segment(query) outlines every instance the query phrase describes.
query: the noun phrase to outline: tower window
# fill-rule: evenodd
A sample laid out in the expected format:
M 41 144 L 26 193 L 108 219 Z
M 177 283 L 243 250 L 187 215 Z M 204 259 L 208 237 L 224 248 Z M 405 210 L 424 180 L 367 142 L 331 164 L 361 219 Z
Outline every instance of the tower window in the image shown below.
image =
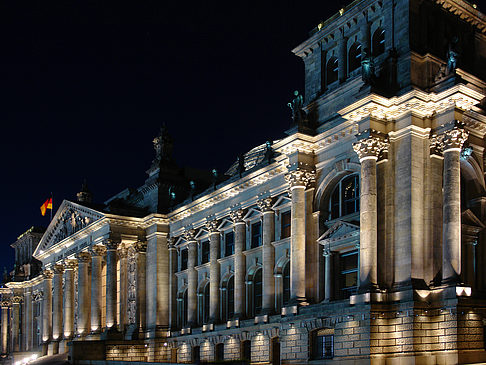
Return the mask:
M 253 286 L 254 292 L 254 310 L 256 314 L 260 313 L 262 309 L 262 278 L 262 270 L 258 269 L 255 274 L 254 277 L 253 282 L 254 288 Z
M 339 65 L 338 58 L 333 56 L 329 60 L 327 64 L 326 73 L 326 84 L 329 85 L 333 83 L 338 80 L 338 75 Z
M 290 262 L 288 262 L 285 266 L 283 270 L 283 305 L 287 305 L 289 303 L 290 299 Z
M 374 33 L 372 37 L 372 53 L 374 57 L 378 56 L 384 53 L 385 51 L 385 32 L 382 28 L 378 28 Z
M 341 180 L 334 189 L 330 201 L 330 219 L 336 219 L 359 211 L 359 175 L 351 175 Z
M 356 42 L 350 47 L 349 54 L 349 58 L 348 62 L 349 66 L 349 74 L 357 69 L 361 68 L 362 48 L 361 44 L 360 44 Z
M 207 323 L 209 319 L 209 313 L 210 289 L 210 285 L 211 284 L 207 283 L 204 289 L 203 300 L 203 319 L 202 317 L 203 323 Z
M 228 282 L 227 291 L 227 315 L 228 319 L 232 318 L 234 315 L 234 276 L 232 276 Z

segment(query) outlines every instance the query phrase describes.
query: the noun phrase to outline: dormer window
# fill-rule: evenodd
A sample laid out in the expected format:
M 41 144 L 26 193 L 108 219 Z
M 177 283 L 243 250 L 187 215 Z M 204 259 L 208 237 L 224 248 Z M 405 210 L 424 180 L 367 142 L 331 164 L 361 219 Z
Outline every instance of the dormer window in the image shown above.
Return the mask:
M 349 58 L 348 62 L 349 66 L 349 74 L 350 74 L 354 71 L 361 68 L 362 48 L 361 44 L 357 42 L 356 42 L 350 47 L 349 54 Z
M 329 60 L 327 64 L 326 76 L 327 85 L 329 85 L 337 81 L 338 79 L 339 62 L 337 57 L 333 56 Z
M 381 28 L 379 28 L 373 33 L 372 40 L 372 51 L 373 57 L 377 57 L 385 52 L 385 30 Z

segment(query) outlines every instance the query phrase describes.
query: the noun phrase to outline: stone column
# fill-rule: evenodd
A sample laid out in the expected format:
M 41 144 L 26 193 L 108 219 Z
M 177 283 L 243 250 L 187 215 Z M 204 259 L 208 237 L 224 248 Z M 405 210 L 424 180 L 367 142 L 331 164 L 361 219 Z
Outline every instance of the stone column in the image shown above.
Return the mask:
M 91 261 L 91 255 L 87 252 L 80 252 L 75 256 L 78 260 L 78 295 L 77 299 L 78 303 L 77 314 L 77 331 L 79 335 L 87 335 L 90 331 L 90 306 L 91 294 L 89 275 L 89 265 Z
M 10 304 L 9 300 L 4 300 L 0 303 L 1 307 L 1 327 L 2 329 L 1 336 L 2 355 L 6 355 L 8 352 L 8 336 L 9 330 L 8 332 L 9 315 L 8 311 Z
M 147 285 L 146 274 L 146 265 L 147 259 L 146 255 L 147 251 L 147 242 L 139 241 L 133 245 L 135 254 L 137 285 L 136 301 L 137 301 L 136 323 L 140 331 L 142 331 L 146 328 L 147 324 L 147 307 L 146 302 L 147 294 L 146 289 Z
M 185 238 L 188 242 L 188 267 L 187 271 L 188 279 L 188 309 L 187 311 L 188 315 L 187 322 L 189 327 L 195 326 L 197 323 L 197 294 L 198 274 L 195 268 L 197 264 L 197 242 L 195 238 L 195 231 L 191 229 L 185 232 Z
M 220 254 L 220 233 L 217 228 L 219 223 L 215 220 L 211 220 L 206 222 L 206 227 L 209 233 L 210 247 L 210 280 L 209 317 L 210 323 L 215 323 L 219 321 L 219 308 L 220 298 L 219 291 L 220 269 L 220 265 L 218 261 Z
M 43 274 L 44 280 L 43 298 L 42 313 L 42 342 L 46 343 L 52 339 L 52 284 L 53 272 L 50 270 L 44 270 Z
M 324 283 L 325 289 L 324 287 L 325 294 L 324 299 L 327 303 L 331 300 L 332 286 L 332 252 L 327 248 L 323 250 L 323 254 L 325 258 L 325 285 Z
M 123 332 L 128 324 L 128 318 L 127 314 L 128 310 L 127 303 L 128 305 L 128 277 L 127 254 L 127 249 L 123 247 L 123 248 L 118 249 L 117 253 L 120 270 L 120 295 L 118 311 L 119 315 L 119 320 L 120 330 Z
M 169 259 L 167 243 L 167 239 L 168 233 L 159 231 L 163 228 L 158 225 L 155 225 L 147 229 L 147 238 L 146 271 L 147 275 L 146 280 L 146 306 L 147 310 L 146 314 L 146 318 L 149 335 L 152 338 L 163 334 L 162 332 L 168 328 L 169 278 Z
M 272 314 L 275 310 L 275 280 L 274 276 L 275 256 L 275 250 L 272 243 L 275 239 L 275 215 L 272 209 L 272 198 L 264 198 L 257 202 L 262 214 L 262 239 L 263 253 L 262 257 L 263 265 L 263 289 L 262 308 L 264 314 Z
M 105 297 L 106 301 L 106 327 L 108 330 L 112 329 L 116 329 L 117 321 L 117 249 L 119 242 L 115 241 L 111 239 L 109 239 L 104 242 L 104 246 L 106 247 L 106 293 Z
M 91 247 L 92 260 L 91 261 L 91 313 L 90 332 L 94 333 L 98 333 L 101 331 L 102 317 L 102 260 L 106 250 L 105 246 L 99 245 L 95 245 Z
M 344 29 L 340 29 L 340 37 L 338 41 L 338 74 L 339 80 L 341 83 L 345 81 L 346 81 L 347 75 L 347 44 L 348 38 L 344 36 Z
M 444 284 L 456 284 L 460 282 L 461 268 L 461 212 L 460 179 L 460 156 L 461 150 L 468 137 L 468 133 L 462 124 L 456 122 L 451 130 L 447 131 L 438 137 L 444 158 L 443 179 L 443 252 L 442 279 Z
M 73 259 L 69 259 L 64 262 L 65 274 L 64 296 L 63 311 L 63 338 L 67 340 L 73 339 L 74 331 L 74 317 L 75 299 L 74 276 L 74 271 L 77 266 L 77 261 Z
M 388 146 L 388 142 L 382 134 L 372 130 L 367 130 L 357 136 L 359 141 L 353 144 L 354 151 L 358 154 L 361 165 L 360 188 L 360 240 L 359 263 L 359 293 L 374 291 L 378 288 L 377 253 L 377 195 L 376 164 L 381 152 L 387 150 Z
M 296 170 L 290 171 L 285 177 L 289 185 L 289 194 L 291 197 L 291 225 L 290 256 L 291 296 L 290 301 L 294 304 L 304 304 L 307 302 L 306 293 L 306 277 L 305 273 L 306 269 L 306 206 L 305 191 L 308 184 L 314 181 L 315 177 L 315 172 L 307 169 L 297 168 Z
M 53 265 L 54 278 L 53 276 L 53 324 L 53 340 L 57 341 L 62 338 L 63 324 L 63 310 L 62 306 L 63 302 L 63 296 L 62 279 L 64 271 L 64 266 L 60 264 Z
M 24 331 L 23 332 L 23 351 L 30 351 L 32 348 L 33 332 L 32 330 L 33 326 L 32 305 L 32 301 L 31 288 L 27 288 L 24 295 L 24 300 L 23 304 L 24 308 L 24 314 L 25 314 L 23 322 Z
M 245 317 L 246 312 L 245 307 L 246 299 L 246 289 L 245 285 L 246 273 L 246 258 L 243 252 L 246 247 L 246 224 L 243 219 L 245 212 L 241 209 L 233 211 L 229 213 L 234 225 L 235 242 L 234 265 L 235 272 L 234 277 L 234 295 L 235 317 L 240 319 Z
M 168 243 L 169 250 L 170 268 L 170 297 L 169 301 L 170 317 L 170 328 L 174 331 L 177 327 L 177 279 L 176 275 L 178 268 L 177 250 L 175 246 L 175 242 L 174 238 L 169 238 Z
M 12 296 L 12 328 L 11 330 L 13 347 L 12 350 L 14 352 L 20 352 L 20 340 L 19 336 L 20 324 L 20 307 L 22 300 L 22 296 Z

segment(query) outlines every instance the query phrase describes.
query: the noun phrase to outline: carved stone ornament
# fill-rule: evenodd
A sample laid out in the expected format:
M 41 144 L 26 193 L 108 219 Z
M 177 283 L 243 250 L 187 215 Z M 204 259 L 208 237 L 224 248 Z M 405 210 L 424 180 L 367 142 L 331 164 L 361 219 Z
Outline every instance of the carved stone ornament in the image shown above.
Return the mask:
M 147 242 L 143 241 L 138 241 L 133 244 L 133 246 L 134 250 L 138 253 L 145 253 L 147 250 Z
M 87 263 L 91 261 L 91 256 L 89 252 L 83 251 L 82 252 L 78 252 L 76 255 L 77 260 L 82 263 Z
M 53 270 L 54 274 L 63 274 L 64 272 L 64 266 L 61 264 L 56 264 L 53 266 Z
M 314 182 L 316 174 L 315 171 L 304 169 L 298 168 L 293 171 L 289 171 L 285 176 L 285 178 L 288 183 L 290 188 L 301 186 L 306 187 L 310 184 Z
M 112 251 L 117 249 L 120 242 L 112 239 L 108 239 L 104 241 L 103 244 L 106 248 L 108 250 Z
M 136 304 L 137 282 L 137 268 L 136 251 L 133 245 L 128 248 L 127 265 L 127 289 L 128 294 L 127 301 L 127 308 L 128 324 L 136 324 Z
M 323 251 L 323 256 L 326 257 L 331 256 L 332 254 L 331 250 L 329 248 L 325 248 Z
M 58 242 L 75 233 L 84 228 L 93 222 L 93 218 L 91 217 L 81 215 L 80 212 L 73 209 L 67 209 L 62 215 L 59 220 L 60 225 L 56 232 L 54 236 L 54 242 Z
M 257 201 L 257 204 L 262 213 L 272 211 L 273 199 L 269 197 L 265 198 L 264 198 Z
M 54 274 L 52 270 L 48 269 L 45 269 L 42 273 L 43 277 L 46 279 L 52 279 Z
M 214 220 L 207 220 L 205 225 L 206 227 L 206 228 L 210 234 L 213 233 L 219 233 L 218 228 L 219 223 L 218 221 L 213 219 Z
M 176 249 L 175 245 L 176 241 L 177 240 L 173 237 L 168 237 L 167 240 L 167 245 L 169 250 L 174 249 Z
M 92 256 L 103 256 L 106 252 L 106 247 L 102 245 L 95 245 L 91 247 L 90 250 Z
M 117 255 L 118 259 L 125 259 L 127 256 L 127 249 L 124 247 L 117 249 Z
M 2 300 L 0 303 L 0 305 L 2 308 L 6 308 L 10 307 L 11 304 L 9 300 Z
M 451 149 L 462 149 L 463 145 L 467 141 L 469 134 L 461 125 L 457 124 L 454 128 L 450 130 L 445 132 L 439 136 L 439 146 L 443 153 L 444 152 Z
M 237 209 L 230 212 L 230 217 L 234 224 L 239 223 L 244 221 L 243 219 L 245 214 L 245 210 L 241 209 Z
M 23 297 L 21 296 L 14 296 L 10 299 L 12 300 L 12 304 L 18 304 L 22 303 L 23 299 Z
M 38 289 L 37 289 L 32 292 L 32 301 L 35 302 L 41 301 L 43 298 L 43 291 Z
M 185 240 L 189 242 L 192 241 L 196 241 L 195 234 L 196 236 L 196 230 L 192 229 L 186 229 L 183 235 Z
M 77 260 L 71 259 L 66 259 L 64 262 L 65 271 L 66 270 L 74 270 L 76 269 L 78 265 Z
M 357 136 L 358 141 L 353 144 L 353 150 L 357 153 L 360 160 L 370 157 L 378 159 L 381 153 L 388 151 L 389 142 L 387 138 L 382 133 L 372 130 L 368 130 L 361 133 Z

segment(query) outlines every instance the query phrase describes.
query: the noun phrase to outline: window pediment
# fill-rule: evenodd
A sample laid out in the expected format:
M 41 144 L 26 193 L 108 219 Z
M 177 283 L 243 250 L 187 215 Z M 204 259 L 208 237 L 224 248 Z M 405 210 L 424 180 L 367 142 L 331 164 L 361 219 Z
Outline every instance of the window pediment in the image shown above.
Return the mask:
M 330 227 L 317 241 L 321 244 L 328 244 L 339 241 L 352 238 L 359 238 L 360 229 L 359 225 L 339 220 Z

